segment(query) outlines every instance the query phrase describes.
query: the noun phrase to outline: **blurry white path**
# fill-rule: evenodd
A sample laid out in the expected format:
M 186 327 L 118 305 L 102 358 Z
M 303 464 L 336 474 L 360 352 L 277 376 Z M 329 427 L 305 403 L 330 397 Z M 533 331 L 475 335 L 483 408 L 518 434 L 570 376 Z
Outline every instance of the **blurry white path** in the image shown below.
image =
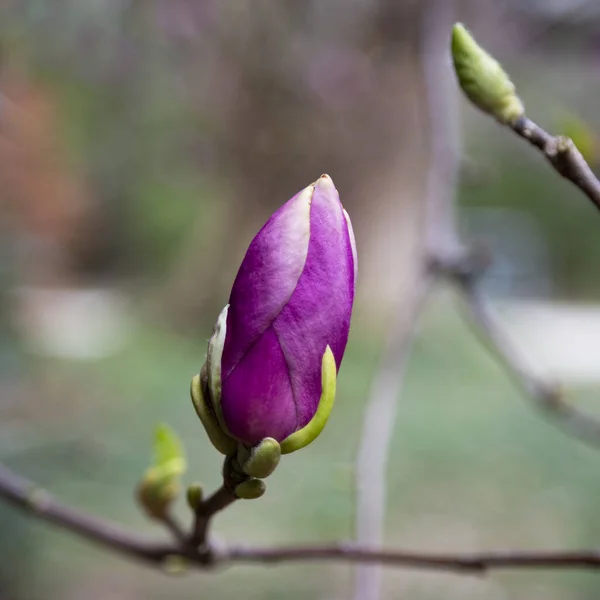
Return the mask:
M 63 289 L 21 288 L 17 290 L 16 317 L 19 329 L 29 350 L 38 354 L 72 360 L 95 360 L 116 353 L 126 344 L 132 330 L 131 313 L 125 297 L 117 291 L 101 288 Z
M 580 384 L 594 384 L 600 382 L 600 304 L 567 304 L 527 301 L 504 301 L 495 304 L 514 341 L 525 354 L 528 360 L 540 373 L 544 373 L 565 383 Z

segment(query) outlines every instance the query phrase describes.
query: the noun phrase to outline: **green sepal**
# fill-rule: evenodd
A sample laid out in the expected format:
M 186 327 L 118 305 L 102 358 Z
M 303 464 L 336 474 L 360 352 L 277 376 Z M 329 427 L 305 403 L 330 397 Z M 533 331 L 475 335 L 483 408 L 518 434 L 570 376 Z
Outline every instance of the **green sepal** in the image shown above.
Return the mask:
M 497 60 L 480 47 L 468 31 L 460 22 L 453 26 L 451 47 L 454 66 L 461 88 L 470 101 L 483 111 L 493 116 L 502 123 L 513 123 L 524 114 L 524 107 L 516 92 L 514 85 Z
M 244 472 L 251 477 L 262 479 L 268 477 L 275 469 L 279 463 L 281 455 L 281 448 L 279 443 L 273 438 L 265 438 L 256 446 L 249 450 L 249 456 L 244 456 L 247 452 L 238 452 L 238 458 Z
M 237 497 L 241 499 L 255 499 L 260 497 L 266 492 L 266 486 L 263 480 L 251 478 L 237 485 L 234 490 Z
M 209 340 L 207 355 L 206 365 L 208 397 L 207 400 L 211 405 L 222 430 L 229 433 L 223 419 L 221 408 L 221 363 L 226 334 L 227 317 L 228 313 L 229 305 L 226 305 L 220 313 L 214 326 L 212 334 Z
M 221 428 L 212 408 L 206 401 L 200 375 L 195 375 L 192 380 L 191 385 L 190 392 L 193 404 L 211 442 L 218 451 L 225 455 L 232 455 L 236 450 L 237 446 L 237 442 L 226 434 Z
M 325 426 L 332 410 L 335 398 L 337 373 L 335 360 L 331 348 L 327 346 L 322 359 L 322 371 L 321 375 L 322 391 L 317 411 L 311 420 L 306 426 L 292 434 L 282 441 L 280 445 L 282 454 L 287 454 L 300 449 L 306 446 L 316 439 L 320 434 Z

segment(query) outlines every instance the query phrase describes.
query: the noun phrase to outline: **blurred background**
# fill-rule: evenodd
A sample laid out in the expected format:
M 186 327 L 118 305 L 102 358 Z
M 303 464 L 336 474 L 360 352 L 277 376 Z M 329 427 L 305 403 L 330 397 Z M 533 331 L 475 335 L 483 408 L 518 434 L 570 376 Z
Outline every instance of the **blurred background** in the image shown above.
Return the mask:
M 451 22 L 461 19 L 510 72 L 531 117 L 550 131 L 571 134 L 594 167 L 600 162 L 600 61 L 600 5 L 594 0 L 468 0 L 452 3 L 410 0 L 4 0 L 0 5 L 0 460 L 72 504 L 161 536 L 134 505 L 133 489 L 150 458 L 153 427 L 166 420 L 184 438 L 191 466 L 188 482 L 219 483 L 220 457 L 206 440 L 188 399 L 189 380 L 203 362 L 207 339 L 250 239 L 273 210 L 324 172 L 330 173 L 353 220 L 360 260 L 358 298 L 350 342 L 340 375 L 337 407 L 325 433 L 306 451 L 289 456 L 270 479 L 266 496 L 258 502 L 239 503 L 216 520 L 217 534 L 232 540 L 267 543 L 348 538 L 354 534 L 353 466 L 364 407 L 389 323 L 414 283 L 432 145 L 434 119 L 427 112 L 425 68 L 428 59 L 450 66 L 445 53 Z M 442 290 L 430 305 L 411 360 L 392 447 L 386 544 L 418 549 L 467 551 L 488 548 L 552 548 L 598 545 L 599 455 L 562 434 L 534 413 L 461 321 L 454 296 Z M 582 193 L 558 177 L 531 148 L 459 99 L 452 79 L 434 92 L 447 101 L 447 115 L 458 178 L 459 223 L 466 238 L 487 243 L 495 259 L 484 285 L 524 349 L 544 370 L 562 380 L 575 403 L 594 411 L 600 389 L 600 219 Z M 348 598 L 352 567 L 336 564 L 247 566 L 177 578 L 132 564 L 0 505 L 0 600 L 182 598 Z M 484 579 L 386 569 L 383 588 L 386 598 L 597 599 L 599 577 L 580 573 L 498 573 Z M 423 43 L 433 22 L 445 38 L 432 48 Z

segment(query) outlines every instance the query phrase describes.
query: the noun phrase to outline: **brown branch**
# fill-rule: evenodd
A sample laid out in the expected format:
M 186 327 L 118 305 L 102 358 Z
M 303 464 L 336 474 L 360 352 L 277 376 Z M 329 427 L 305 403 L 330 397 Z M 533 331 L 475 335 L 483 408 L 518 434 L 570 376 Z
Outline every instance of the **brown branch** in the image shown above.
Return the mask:
M 238 499 L 231 488 L 227 485 L 223 485 L 206 500 L 201 503 L 195 512 L 195 521 L 192 534 L 188 542 L 194 547 L 209 547 L 208 538 L 208 530 L 211 520 L 214 515 L 230 505 Z
M 476 553 L 428 553 L 397 550 L 380 550 L 350 543 L 275 546 L 271 547 L 236 545 L 220 549 L 212 548 L 200 552 L 183 543 L 179 545 L 151 542 L 135 533 L 122 530 L 119 525 L 91 516 L 62 504 L 31 482 L 20 477 L 0 465 L 0 496 L 38 519 L 54 524 L 79 536 L 130 558 L 152 565 L 160 565 L 172 558 L 184 558 L 184 564 L 202 569 L 239 563 L 272 563 L 322 560 L 367 563 L 376 563 L 389 566 L 457 572 L 463 574 L 479 574 L 498 569 L 577 569 L 600 570 L 600 551 L 595 549 L 547 551 L 495 551 Z M 216 493 L 211 502 L 214 510 L 223 503 L 216 500 L 222 494 Z
M 537 568 L 542 569 L 600 569 L 600 550 L 570 551 L 533 551 L 527 552 L 503 551 L 475 553 L 424 553 L 396 550 L 372 550 L 352 543 L 327 545 L 283 546 L 270 548 L 238 547 L 230 549 L 225 556 L 231 561 L 278 563 L 290 561 L 303 561 L 332 560 L 348 562 L 373 563 L 390 566 L 481 574 L 491 570 L 512 568 L 523 569 Z
M 552 136 L 524 115 L 514 123 L 508 125 L 515 133 L 540 150 L 556 171 L 583 191 L 586 196 L 591 200 L 596 208 L 600 210 L 600 182 L 572 140 L 563 136 Z
M 159 563 L 172 553 L 172 548 L 164 544 L 156 544 L 145 540 L 133 533 L 125 531 L 117 525 L 66 506 L 55 500 L 47 492 L 31 482 L 19 477 L 0 464 L 0 496 L 17 507 L 29 513 L 35 517 L 56 525 L 89 540 L 130 557 L 148 562 Z
M 224 461 L 222 472 L 223 478 L 223 483 L 220 488 L 195 508 L 195 518 L 191 533 L 188 542 L 192 547 L 196 548 L 200 547 L 209 551 L 211 546 L 208 536 L 208 532 L 212 519 L 216 514 L 232 504 L 238 499 L 234 491 L 236 486 L 248 478 L 246 474 L 242 472 L 234 457 L 226 457 Z
M 577 409 L 567 402 L 559 386 L 555 383 L 537 374 L 510 338 L 501 322 L 496 316 L 487 298 L 481 292 L 478 284 L 480 272 L 475 272 L 468 263 L 470 259 L 454 261 L 452 266 L 443 254 L 434 258 L 433 263 L 456 283 L 466 305 L 468 316 L 475 327 L 476 332 L 480 335 L 516 382 L 520 385 L 538 408 L 564 431 L 594 447 L 600 446 L 600 420 Z M 504 124 L 542 153 L 556 172 L 579 188 L 600 211 L 600 182 L 572 140 L 564 136 L 553 136 L 524 115 L 515 121 Z

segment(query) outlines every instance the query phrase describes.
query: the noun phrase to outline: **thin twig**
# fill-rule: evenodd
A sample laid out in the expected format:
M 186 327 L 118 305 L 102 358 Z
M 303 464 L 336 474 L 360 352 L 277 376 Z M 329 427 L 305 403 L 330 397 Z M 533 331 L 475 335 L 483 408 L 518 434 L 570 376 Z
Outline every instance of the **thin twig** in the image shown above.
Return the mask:
M 371 550 L 352 543 L 327 545 L 285 546 L 269 548 L 245 547 L 230 548 L 226 556 L 230 561 L 237 561 L 277 563 L 287 561 L 302 561 L 333 560 L 349 562 L 374 563 L 391 566 L 475 574 L 481 574 L 494 569 L 523 568 L 555 569 L 559 568 L 578 569 L 600 569 L 600 550 L 572 551 L 535 551 L 527 552 L 505 551 L 474 553 L 423 553 L 395 550 Z
M 160 519 L 165 526 L 171 533 L 176 541 L 180 544 L 184 544 L 188 543 L 188 537 L 185 532 L 183 528 L 174 516 L 168 513 Z
M 33 516 L 61 527 L 89 540 L 133 558 L 158 563 L 170 554 L 168 545 L 153 543 L 145 540 L 133 533 L 125 531 L 117 525 L 66 506 L 55 500 L 47 492 L 31 482 L 18 476 L 0 464 L 0 496 L 19 508 L 28 512 Z
M 529 119 L 525 115 L 509 126 L 515 133 L 540 150 L 557 172 L 582 190 L 585 195 L 590 199 L 596 208 L 600 210 L 600 182 L 572 140 L 563 136 L 553 136 Z
M 214 515 L 230 505 L 238 499 L 231 488 L 227 485 L 223 485 L 208 498 L 199 505 L 195 512 L 195 521 L 192 534 L 188 542 L 194 547 L 208 547 L 208 529 L 211 521 Z
M 367 563 L 376 563 L 389 566 L 456 572 L 460 574 L 479 574 L 498 569 L 577 569 L 600 570 L 600 551 L 595 549 L 547 551 L 495 551 L 476 553 L 428 553 L 399 550 L 381 550 L 350 543 L 295 545 L 266 547 L 242 545 L 198 551 L 185 544 L 178 545 L 152 542 L 133 532 L 122 530 L 119 525 L 86 514 L 78 510 L 63 505 L 33 483 L 16 475 L 0 464 L 0 496 L 35 517 L 67 530 L 89 541 L 96 543 L 130 558 L 155 566 L 161 566 L 174 557 L 185 559 L 185 564 L 203 569 L 240 563 L 271 563 L 324 560 Z M 215 499 L 214 508 L 218 505 Z
M 188 540 L 188 544 L 195 548 L 203 548 L 208 551 L 211 546 L 208 534 L 209 528 L 213 517 L 218 513 L 235 502 L 238 498 L 234 491 L 237 484 L 242 482 L 247 479 L 247 475 L 241 472 L 237 465 L 234 457 L 226 457 L 222 469 L 223 481 L 222 486 L 210 496 L 201 502 L 195 509 L 195 518 L 191 534 Z

